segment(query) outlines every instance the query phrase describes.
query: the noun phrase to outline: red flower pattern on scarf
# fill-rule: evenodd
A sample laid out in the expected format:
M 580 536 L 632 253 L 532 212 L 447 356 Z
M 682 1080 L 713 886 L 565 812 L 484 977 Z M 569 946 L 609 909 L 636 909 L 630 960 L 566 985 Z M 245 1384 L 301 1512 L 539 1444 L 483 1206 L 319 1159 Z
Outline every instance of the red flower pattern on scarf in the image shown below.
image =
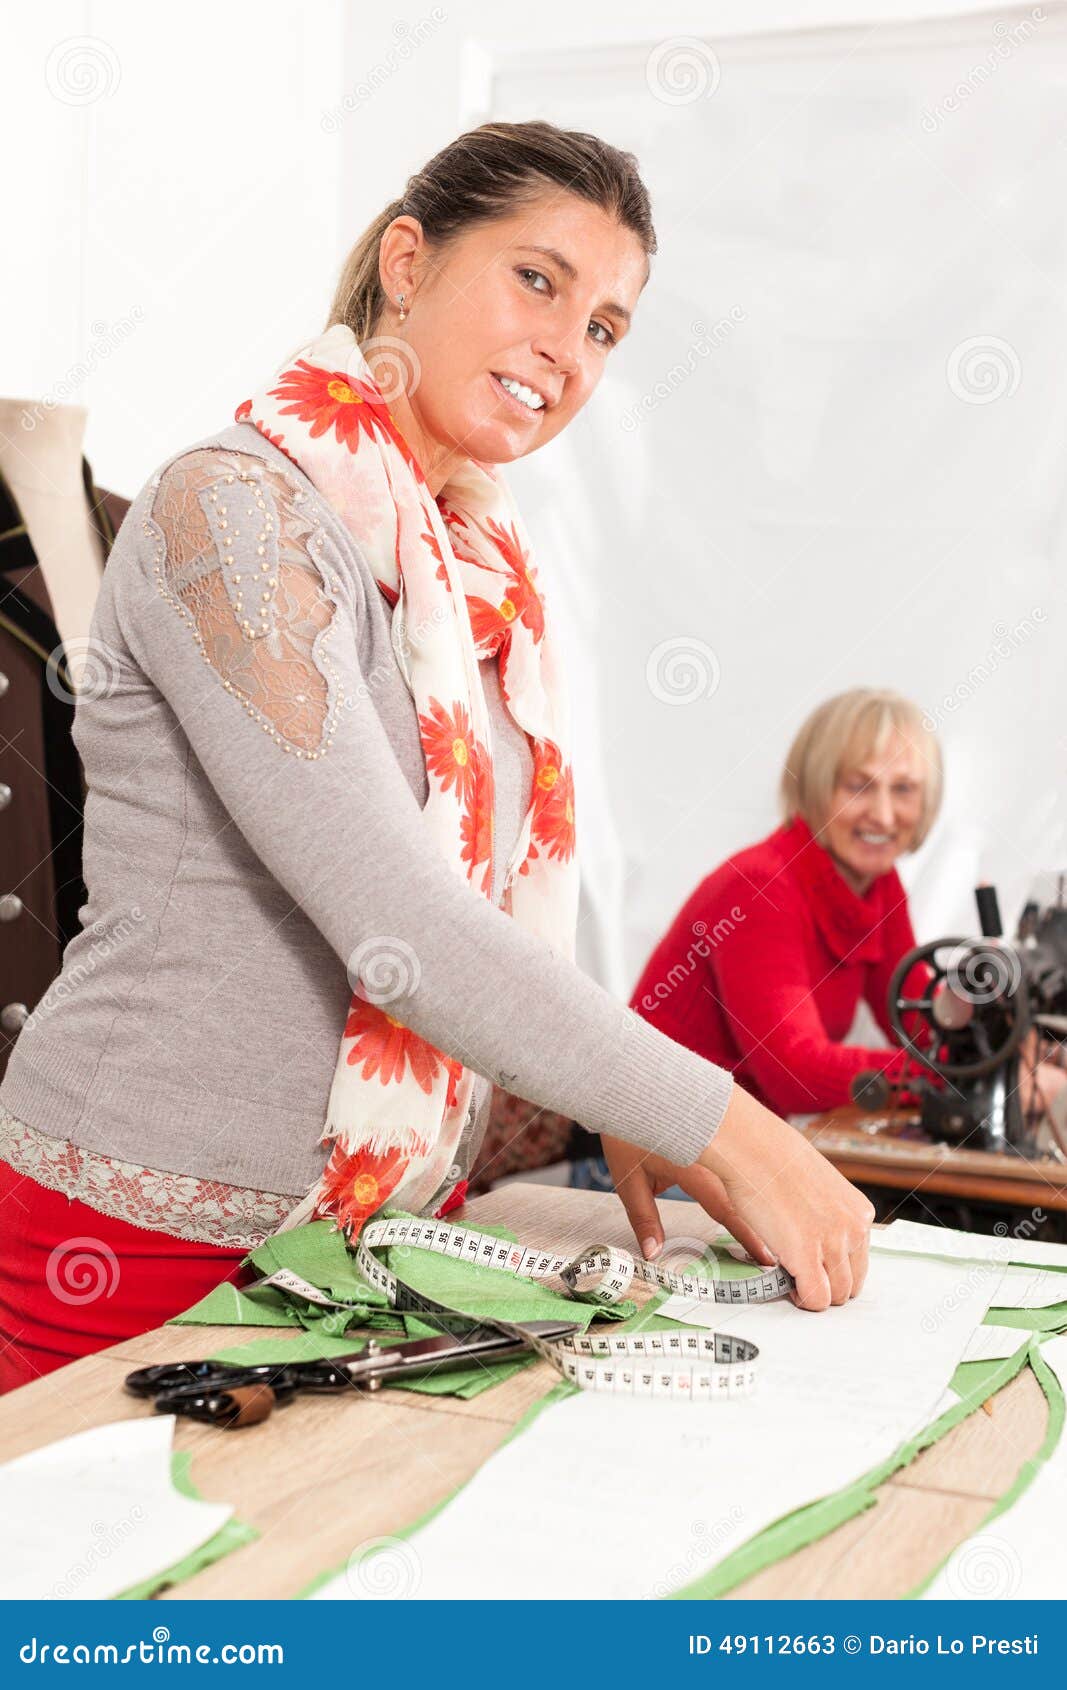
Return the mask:
M 491 887 L 492 867 L 494 800 L 494 780 L 491 768 L 480 747 L 476 743 L 472 759 L 473 778 L 460 824 L 462 845 L 461 860 L 469 864 L 468 879 L 473 878 L 473 873 L 479 863 L 484 862 L 486 866 L 482 882 L 482 890 L 488 893 Z
M 345 1036 L 355 1040 L 346 1057 L 350 1065 L 362 1065 L 362 1078 L 368 1080 L 377 1076 L 383 1085 L 404 1079 L 408 1071 L 424 1092 L 429 1094 L 444 1062 L 449 1072 L 447 1101 L 450 1105 L 455 1099 L 455 1084 L 462 1065 L 443 1054 L 381 1008 L 357 995 L 353 997 L 346 1021 Z
M 394 608 L 403 595 L 437 625 L 438 637 L 412 649 L 404 672 L 416 704 L 419 733 L 431 789 L 425 822 L 451 862 L 487 897 L 493 894 L 494 783 L 483 697 L 471 676 L 471 658 L 496 659 L 502 697 L 528 736 L 534 760 L 528 858 L 505 888 L 502 908 L 543 932 L 547 915 L 562 947 L 572 948 L 576 885 L 573 778 L 568 761 L 558 666 L 536 649 L 546 641 L 546 616 L 523 526 L 509 491 L 493 467 L 470 459 L 435 498 L 351 330 L 335 324 L 275 374 L 272 385 L 238 407 L 236 415 L 278 446 L 328 498 L 342 485 L 353 491 L 337 508 L 365 551 L 385 599 Z M 325 1173 L 307 1198 L 315 1215 L 332 1214 L 351 1235 L 393 1198 L 427 1214 L 428 1195 L 456 1177 L 448 1158 L 458 1148 L 472 1076 L 460 1061 L 433 1046 L 357 990 L 349 1004 L 323 1139 L 335 1139 Z M 467 1182 L 460 1180 L 437 1214 L 462 1204 Z M 448 604 L 448 595 L 462 593 L 465 604 Z M 396 522 L 387 516 L 390 498 L 396 506 Z M 545 736 L 559 733 L 563 747 Z
M 540 594 L 535 584 L 536 571 L 530 564 L 512 524 L 507 527 L 489 518 L 482 529 L 494 541 L 505 567 L 502 571 L 495 571 L 471 553 L 470 560 L 486 571 L 488 577 L 497 576 L 491 587 L 487 580 L 487 592 L 493 590 L 493 599 L 470 595 L 467 600 L 473 635 L 481 656 L 493 655 L 510 636 L 512 625 L 517 621 L 526 626 L 536 643 L 544 637 L 544 613 Z M 464 524 L 459 522 L 449 530 L 455 540 L 461 540 Z
M 321 1180 L 319 1208 L 332 1210 L 341 1226 L 352 1225 L 352 1235 L 357 1237 L 366 1220 L 386 1202 L 403 1177 L 408 1163 L 408 1154 L 396 1148 L 377 1156 L 362 1148 L 347 1154 L 338 1140 L 334 1145 Z
M 354 378 L 342 371 L 332 371 L 299 358 L 294 367 L 284 372 L 277 387 L 268 390 L 268 396 L 285 402 L 279 406 L 281 414 L 294 416 L 310 426 L 310 434 L 313 439 L 332 430 L 337 441 L 355 453 L 362 438 L 379 435 L 391 441 L 399 450 L 418 480 L 424 480 L 421 468 L 399 430 L 375 383 Z

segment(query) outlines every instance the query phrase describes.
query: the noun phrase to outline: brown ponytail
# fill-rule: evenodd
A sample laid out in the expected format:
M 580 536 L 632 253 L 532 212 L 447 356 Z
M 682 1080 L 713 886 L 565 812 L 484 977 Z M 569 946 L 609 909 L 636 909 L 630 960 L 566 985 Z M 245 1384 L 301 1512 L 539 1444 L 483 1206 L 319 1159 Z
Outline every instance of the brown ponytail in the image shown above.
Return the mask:
M 471 225 L 512 214 L 552 185 L 575 194 L 602 208 L 635 234 L 648 257 L 657 250 L 648 193 L 639 175 L 636 157 L 584 132 L 565 131 L 541 120 L 521 123 L 492 122 L 457 137 L 408 180 L 402 195 L 388 205 L 362 234 L 345 261 L 325 327 L 345 322 L 360 343 L 373 335 L 386 305 L 379 274 L 379 247 L 385 231 L 396 217 L 407 214 L 419 220 L 428 244 L 439 253 Z

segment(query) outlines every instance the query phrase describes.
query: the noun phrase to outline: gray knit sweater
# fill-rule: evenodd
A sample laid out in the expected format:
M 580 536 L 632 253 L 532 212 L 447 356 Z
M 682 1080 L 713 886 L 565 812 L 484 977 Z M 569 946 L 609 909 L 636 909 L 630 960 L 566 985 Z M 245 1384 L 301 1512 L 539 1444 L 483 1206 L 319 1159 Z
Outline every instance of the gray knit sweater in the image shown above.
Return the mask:
M 218 1242 L 256 1243 L 319 1177 L 330 1148 L 319 1141 L 351 987 L 345 965 L 361 945 L 418 961 L 388 1013 L 480 1075 L 456 1173 L 466 1173 L 485 1128 L 491 1081 L 530 1101 L 688 1165 L 712 1138 L 729 1100 L 732 1077 L 661 1033 L 497 908 L 504 870 L 520 830 L 532 778 L 529 746 L 501 699 L 495 661 L 482 662 L 496 774 L 493 903 L 472 889 L 445 860 L 421 823 L 428 786 L 415 709 L 391 643 L 391 610 L 365 558 L 330 505 L 282 451 L 242 422 L 170 457 L 136 497 L 109 558 L 91 628 L 93 649 L 76 708 L 74 734 L 86 775 L 83 930 L 67 945 L 61 974 L 21 1030 L 0 1091 L 0 1155 L 46 1183 L 145 1226 Z

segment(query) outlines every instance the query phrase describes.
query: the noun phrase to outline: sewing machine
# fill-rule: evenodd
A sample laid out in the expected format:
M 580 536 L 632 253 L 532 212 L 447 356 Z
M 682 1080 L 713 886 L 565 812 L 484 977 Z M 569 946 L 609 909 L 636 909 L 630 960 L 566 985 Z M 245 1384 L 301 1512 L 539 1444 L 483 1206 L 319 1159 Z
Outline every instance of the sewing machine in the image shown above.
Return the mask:
M 894 1038 L 911 1056 L 911 1071 L 894 1084 L 877 1070 L 858 1075 L 852 1086 L 853 1101 L 868 1111 L 899 1107 L 904 1092 L 918 1099 L 920 1128 L 933 1141 L 1031 1159 L 1067 1160 L 1067 1093 L 1047 1105 L 1037 1084 L 1025 1108 L 1019 1086 L 1023 1068 L 1058 1056 L 1067 1038 L 1067 876 L 1057 876 L 1050 902 L 1033 895 L 1024 908 L 1015 939 L 1004 939 L 996 891 L 988 885 L 975 889 L 981 938 L 941 938 L 915 948 L 901 959 L 889 984 L 887 1007 Z

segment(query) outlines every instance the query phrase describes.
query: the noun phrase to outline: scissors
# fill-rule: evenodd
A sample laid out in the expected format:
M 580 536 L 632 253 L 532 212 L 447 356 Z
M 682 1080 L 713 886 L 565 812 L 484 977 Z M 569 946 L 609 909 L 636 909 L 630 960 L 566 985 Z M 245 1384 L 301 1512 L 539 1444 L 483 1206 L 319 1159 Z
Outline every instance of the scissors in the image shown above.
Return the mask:
M 431 1318 L 440 1324 L 462 1323 L 467 1329 L 384 1346 L 372 1338 L 361 1349 L 331 1358 L 286 1364 L 266 1363 L 244 1366 L 207 1359 L 150 1365 L 127 1374 L 124 1389 L 141 1398 L 153 1397 L 156 1412 L 178 1414 L 230 1429 L 265 1421 L 275 1406 L 284 1406 L 301 1392 L 334 1393 L 352 1388 L 373 1393 L 390 1380 L 469 1365 L 479 1360 L 494 1361 L 527 1352 L 531 1346 L 524 1335 L 471 1321 L 469 1317 L 435 1314 Z M 521 1334 L 547 1341 L 570 1337 L 579 1329 L 573 1322 L 536 1321 L 523 1324 Z

